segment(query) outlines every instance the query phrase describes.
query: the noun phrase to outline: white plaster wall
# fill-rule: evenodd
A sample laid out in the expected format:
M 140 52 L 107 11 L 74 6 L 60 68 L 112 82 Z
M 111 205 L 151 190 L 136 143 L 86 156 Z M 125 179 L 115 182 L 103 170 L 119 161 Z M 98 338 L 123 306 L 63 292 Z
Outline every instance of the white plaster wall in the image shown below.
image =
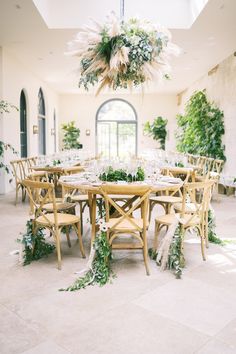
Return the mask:
M 31 72 L 12 56 L 3 48 L 2 53 L 2 95 L 3 99 L 19 107 L 20 105 L 20 94 L 22 89 L 24 89 L 27 105 L 27 119 L 28 141 L 28 156 L 38 155 L 38 135 L 33 135 L 33 125 L 38 125 L 38 93 L 40 86 L 44 94 L 46 113 L 46 152 L 49 154 L 54 152 L 54 140 L 52 135 L 51 137 L 51 128 L 53 128 L 53 113 L 55 108 L 58 113 L 58 95 L 52 90 L 41 80 Z M 20 113 L 13 109 L 10 114 L 4 114 L 2 121 L 2 138 L 4 141 L 10 143 L 20 154 Z M 14 187 L 8 184 L 9 177 L 5 175 L 5 182 L 1 184 L 0 194 L 6 192 Z M 11 153 L 5 153 L 5 162 L 8 163 L 12 159 L 18 158 Z
M 193 93 L 194 91 L 199 90 L 206 89 L 207 96 L 210 100 L 215 102 L 218 107 L 224 112 L 225 132 L 224 141 L 226 148 L 225 152 L 227 160 L 225 165 L 224 172 L 227 174 L 236 176 L 236 127 L 236 57 L 232 55 L 219 64 L 217 71 L 210 76 L 207 74 L 201 78 L 187 89 L 182 96 L 182 102 L 180 108 L 181 114 L 184 110 L 184 106 L 186 102 Z
M 151 138 L 143 135 L 143 125 L 147 120 L 152 121 L 159 115 L 168 119 L 168 123 L 167 128 L 169 132 L 166 149 L 173 149 L 175 146 L 174 132 L 176 125 L 177 102 L 176 95 L 169 95 L 147 94 L 142 95 L 136 94 L 126 94 L 120 95 L 116 94 L 112 95 L 102 94 L 96 97 L 90 94 L 76 95 L 77 94 L 71 95 L 60 95 L 59 101 L 60 113 L 59 122 L 63 123 L 74 120 L 79 128 L 81 129 L 81 136 L 80 141 L 83 145 L 85 149 L 89 150 L 93 153 L 95 153 L 95 122 L 97 110 L 106 100 L 114 98 L 121 98 L 128 101 L 133 106 L 137 113 L 138 121 L 138 152 L 139 152 L 146 148 L 154 148 L 158 147 L 158 143 Z M 85 135 L 86 129 L 91 129 L 91 134 L 89 137 Z

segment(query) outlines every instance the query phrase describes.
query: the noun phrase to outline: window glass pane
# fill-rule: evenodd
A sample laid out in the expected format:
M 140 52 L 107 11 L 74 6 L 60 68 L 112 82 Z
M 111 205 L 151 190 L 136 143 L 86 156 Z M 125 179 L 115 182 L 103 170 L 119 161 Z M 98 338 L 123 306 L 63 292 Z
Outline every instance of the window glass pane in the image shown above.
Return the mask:
M 113 100 L 105 103 L 100 109 L 98 115 L 98 120 L 110 120 L 114 121 L 121 120 L 129 120 L 133 121 L 136 120 L 135 112 L 129 104 L 121 100 Z
M 129 157 L 136 154 L 136 125 L 134 124 L 119 123 L 118 126 L 118 135 L 119 139 L 118 144 L 118 157 L 122 159 L 126 157 Z
M 114 158 L 118 157 L 122 159 L 130 156 L 131 155 L 136 155 L 136 132 L 137 128 L 136 119 L 136 115 L 134 110 L 130 104 L 122 100 L 114 99 L 106 102 L 102 105 L 97 114 L 97 153 L 106 158 Z

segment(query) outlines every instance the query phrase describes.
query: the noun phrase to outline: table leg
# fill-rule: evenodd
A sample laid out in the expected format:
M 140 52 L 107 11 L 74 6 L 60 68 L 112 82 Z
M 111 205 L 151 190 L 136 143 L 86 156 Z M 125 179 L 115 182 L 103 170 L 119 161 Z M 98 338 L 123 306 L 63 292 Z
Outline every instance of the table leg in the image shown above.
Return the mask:
M 91 210 L 91 245 L 92 245 L 95 238 L 96 232 L 96 194 L 90 193 L 88 193 L 89 198 L 89 202 Z

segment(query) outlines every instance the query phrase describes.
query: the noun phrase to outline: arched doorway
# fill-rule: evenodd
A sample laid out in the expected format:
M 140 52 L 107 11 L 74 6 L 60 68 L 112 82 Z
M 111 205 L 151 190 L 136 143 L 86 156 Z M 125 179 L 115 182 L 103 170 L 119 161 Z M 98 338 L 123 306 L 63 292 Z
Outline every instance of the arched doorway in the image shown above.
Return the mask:
M 96 119 L 96 145 L 97 153 L 107 158 L 115 158 L 117 157 L 122 159 L 137 154 L 137 116 L 135 110 L 131 104 L 122 99 L 113 99 L 105 102 L 101 105 L 97 112 Z
M 24 91 L 22 89 L 20 96 L 20 145 L 21 157 L 23 158 L 27 157 L 27 114 L 26 99 Z
M 38 146 L 39 154 L 41 155 L 45 155 L 46 153 L 46 119 L 45 104 L 44 97 L 41 87 L 38 94 Z

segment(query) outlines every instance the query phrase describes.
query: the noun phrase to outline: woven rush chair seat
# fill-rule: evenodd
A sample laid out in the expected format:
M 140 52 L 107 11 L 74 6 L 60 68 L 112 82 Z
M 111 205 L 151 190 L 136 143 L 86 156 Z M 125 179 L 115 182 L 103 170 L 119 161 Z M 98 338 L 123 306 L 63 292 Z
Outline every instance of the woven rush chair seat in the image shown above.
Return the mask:
M 127 220 L 122 220 L 115 228 L 116 231 L 128 232 L 130 230 L 136 230 L 135 226 L 130 222 Z M 109 228 L 113 228 L 113 227 L 117 222 L 119 218 L 110 218 L 106 225 Z M 141 219 L 135 218 L 135 224 L 136 224 L 141 228 L 143 228 L 143 219 Z M 148 224 L 147 222 L 147 226 L 148 228 Z
M 160 216 L 155 219 L 156 222 L 160 223 L 164 223 L 169 226 L 170 225 L 175 221 L 176 217 L 182 220 L 181 221 L 184 227 L 188 222 L 188 226 L 190 227 L 195 225 L 195 224 L 200 222 L 200 218 L 197 216 L 193 217 L 190 221 L 189 213 L 182 215 L 178 213 L 174 213 L 176 214 L 168 214 Z
M 66 202 L 56 201 L 56 206 L 55 204 L 56 210 L 60 212 L 74 209 L 76 205 L 75 203 L 70 203 Z M 49 212 L 53 212 L 53 207 L 54 209 L 53 203 L 47 203 L 43 206 L 43 210 Z
M 171 203 L 171 204 L 180 202 L 182 201 L 182 197 L 173 196 L 169 195 L 170 196 L 166 195 L 162 195 L 164 196 L 150 196 L 149 200 L 152 201 L 158 202 L 161 203 Z
M 74 215 L 69 214 L 57 213 L 56 217 L 57 219 L 58 226 L 65 226 L 69 224 L 73 224 L 78 223 L 80 222 L 80 218 Z M 48 226 L 55 225 L 55 215 L 52 213 L 49 214 L 48 213 L 46 218 L 42 215 L 35 219 L 36 222 L 44 226 Z

